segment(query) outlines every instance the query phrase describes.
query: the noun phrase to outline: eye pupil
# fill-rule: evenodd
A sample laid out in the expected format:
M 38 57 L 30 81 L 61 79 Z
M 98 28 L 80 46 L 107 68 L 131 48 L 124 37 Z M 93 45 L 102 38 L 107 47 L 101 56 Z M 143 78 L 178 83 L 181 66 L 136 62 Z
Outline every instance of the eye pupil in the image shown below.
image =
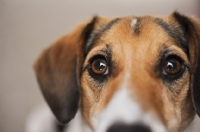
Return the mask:
M 94 74 L 101 75 L 105 74 L 107 70 L 107 64 L 105 60 L 103 59 L 97 59 L 93 61 L 91 65 L 91 69 Z

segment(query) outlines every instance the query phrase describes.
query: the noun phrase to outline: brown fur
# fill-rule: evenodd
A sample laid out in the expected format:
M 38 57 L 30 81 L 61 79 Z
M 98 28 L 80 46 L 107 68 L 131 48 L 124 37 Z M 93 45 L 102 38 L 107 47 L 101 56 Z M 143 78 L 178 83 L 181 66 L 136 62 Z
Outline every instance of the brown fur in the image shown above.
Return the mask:
M 51 88 L 52 89 L 51 93 L 56 95 L 56 99 L 52 101 L 51 99 L 47 98 L 46 99 L 52 109 L 55 102 L 64 96 L 65 96 L 62 92 L 68 90 L 65 87 L 61 88 L 58 86 L 55 88 L 47 87 L 51 84 L 46 85 L 49 81 L 49 77 L 56 75 L 57 81 L 62 81 L 64 78 L 70 80 L 76 78 L 71 78 L 71 75 L 74 69 L 78 70 L 78 81 L 80 78 L 80 83 L 81 101 L 81 109 L 83 117 L 89 126 L 93 129 L 92 121 L 92 117 L 101 112 L 107 105 L 111 99 L 114 93 L 124 82 L 124 78 L 128 72 L 130 74 L 130 78 L 126 82 L 134 100 L 140 103 L 145 111 L 152 113 L 155 117 L 159 118 L 170 132 L 182 132 L 190 123 L 194 119 L 195 112 L 192 101 L 191 88 L 192 73 L 188 69 L 179 80 L 172 85 L 170 90 L 164 83 L 158 72 L 155 72 L 158 60 L 163 47 L 167 47 L 171 49 L 171 52 L 181 57 L 185 62 L 185 63 L 194 67 L 196 59 L 198 46 L 194 35 L 189 40 L 190 45 L 189 47 L 191 59 L 189 58 L 170 36 L 161 27 L 154 23 L 154 17 L 149 16 L 139 17 L 140 21 L 137 33 L 136 35 L 133 28 L 130 23 L 134 17 L 128 17 L 122 18 L 108 30 L 99 36 L 92 48 L 84 58 L 83 51 L 85 45 L 82 37 L 80 38 L 82 32 L 87 25 L 86 23 L 79 27 L 69 35 L 65 36 L 58 41 L 44 52 L 35 64 L 35 68 L 40 82 L 42 91 L 45 97 Z M 88 73 L 87 69 L 81 70 L 81 68 L 87 67 L 89 59 L 96 54 L 100 54 L 105 46 L 109 46 L 111 50 L 112 60 L 115 64 L 112 74 L 106 82 L 102 84 L 97 83 Z M 99 17 L 92 30 L 97 32 L 113 19 L 101 18 Z M 179 24 L 175 19 L 173 15 L 166 17 L 159 17 L 168 24 L 174 24 L 180 28 Z M 199 35 L 200 35 L 200 26 L 199 21 L 192 18 L 189 18 L 192 22 Z M 71 64 L 77 59 L 78 68 Z M 62 72 L 67 75 L 60 76 L 61 71 Z M 72 69 L 71 71 L 65 69 Z M 57 116 L 56 112 L 53 113 Z M 54 72 L 52 74 L 52 68 Z

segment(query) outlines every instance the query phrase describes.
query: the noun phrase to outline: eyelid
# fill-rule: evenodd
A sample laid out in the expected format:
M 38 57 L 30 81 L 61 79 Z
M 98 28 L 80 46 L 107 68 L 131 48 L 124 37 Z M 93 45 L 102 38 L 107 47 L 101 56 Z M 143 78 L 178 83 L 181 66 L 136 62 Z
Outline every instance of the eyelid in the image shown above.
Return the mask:
M 107 56 L 104 54 L 97 54 L 93 56 L 88 60 L 88 63 L 91 63 L 93 60 L 101 58 L 101 59 L 105 59 L 107 62 Z
M 183 49 L 180 48 L 173 45 L 173 46 L 168 47 L 164 47 L 161 54 L 165 57 L 172 55 L 178 56 L 180 58 L 186 63 L 188 64 L 189 63 L 189 59 L 187 55 L 183 50 Z

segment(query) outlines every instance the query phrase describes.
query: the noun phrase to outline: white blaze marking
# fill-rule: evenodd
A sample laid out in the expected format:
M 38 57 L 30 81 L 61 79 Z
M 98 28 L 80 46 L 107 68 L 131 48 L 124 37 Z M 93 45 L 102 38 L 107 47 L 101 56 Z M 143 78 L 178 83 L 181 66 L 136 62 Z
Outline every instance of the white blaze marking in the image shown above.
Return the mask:
M 135 24 L 136 25 L 138 20 L 135 18 L 133 20 L 132 18 L 131 25 L 134 29 L 135 28 Z
M 83 119 L 80 111 L 78 111 L 74 119 L 71 121 L 70 122 L 68 125 L 68 126 L 64 132 L 92 132 L 92 131 Z

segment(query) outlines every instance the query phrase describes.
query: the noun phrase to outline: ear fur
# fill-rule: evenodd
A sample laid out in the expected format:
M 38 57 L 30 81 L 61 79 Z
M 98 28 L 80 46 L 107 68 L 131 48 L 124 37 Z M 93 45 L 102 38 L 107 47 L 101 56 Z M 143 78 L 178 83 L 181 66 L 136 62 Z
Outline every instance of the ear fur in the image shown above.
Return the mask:
M 192 65 L 191 82 L 192 82 L 191 87 L 192 96 L 193 100 L 194 107 L 199 117 L 200 115 L 200 20 L 194 19 L 196 18 L 192 18 L 182 15 L 178 14 L 180 13 L 175 12 L 173 15 L 177 22 L 179 23 L 183 30 L 185 34 L 185 36 L 188 42 L 189 54 L 189 58 Z
M 68 123 L 75 115 L 78 109 L 80 100 L 80 88 L 79 84 L 80 70 L 83 58 L 83 54 L 84 44 L 88 38 L 94 27 L 96 21 L 95 17 L 89 24 L 87 23 L 80 25 L 73 31 L 69 34 L 61 38 L 56 42 L 44 51 L 36 62 L 34 67 L 39 85 L 44 97 L 58 121 L 62 124 Z
M 196 35 L 197 37 L 197 41 L 198 47 L 196 47 L 197 49 L 196 59 L 196 63 L 195 67 L 196 67 L 194 75 L 193 84 L 193 88 L 192 92 L 194 105 L 197 113 L 200 118 L 200 21 L 198 21 L 194 20 L 193 23 L 197 33 Z

